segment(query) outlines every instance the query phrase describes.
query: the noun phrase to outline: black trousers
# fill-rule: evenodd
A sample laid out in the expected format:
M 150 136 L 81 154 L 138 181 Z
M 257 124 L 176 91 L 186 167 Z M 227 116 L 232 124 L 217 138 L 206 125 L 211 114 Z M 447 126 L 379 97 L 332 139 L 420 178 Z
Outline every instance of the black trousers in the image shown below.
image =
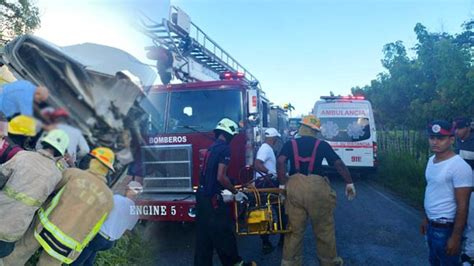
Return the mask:
M 211 197 L 204 196 L 198 191 L 196 194 L 197 205 L 196 203 L 196 227 L 197 231 L 196 236 L 194 263 L 195 266 L 208 266 L 212 265 L 213 255 L 215 249 L 223 266 L 230 266 L 236 264 L 242 260 L 238 253 L 237 244 L 233 224 L 228 206 L 221 201 L 217 201 L 217 206 L 213 206 Z
M 0 258 L 6 257 L 7 256 L 13 252 L 15 246 L 15 242 L 10 242 L 0 241 Z

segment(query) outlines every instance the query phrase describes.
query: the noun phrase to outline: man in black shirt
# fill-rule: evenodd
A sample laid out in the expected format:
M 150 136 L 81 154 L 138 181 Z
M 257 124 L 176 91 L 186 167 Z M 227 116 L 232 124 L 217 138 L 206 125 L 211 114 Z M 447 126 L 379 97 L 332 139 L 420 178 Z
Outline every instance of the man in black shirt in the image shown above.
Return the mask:
M 455 152 L 461 156 L 471 167 L 473 170 L 473 179 L 474 177 L 474 131 L 471 126 L 471 119 L 466 117 L 457 117 L 454 121 L 456 139 L 455 148 Z M 467 222 L 464 234 L 466 238 L 463 249 L 462 253 L 462 260 L 468 265 L 474 265 L 474 194 L 471 192 Z
M 226 175 L 227 170 L 231 157 L 231 153 L 229 144 L 234 136 L 238 134 L 238 125 L 230 119 L 224 118 L 219 122 L 214 131 L 216 140 L 207 151 L 204 160 L 200 178 L 200 185 L 196 194 L 197 208 L 196 223 L 197 228 L 194 263 L 195 266 L 207 266 L 212 264 L 213 251 L 215 249 L 223 266 L 244 265 L 254 265 L 251 263 L 243 262 L 239 254 L 233 228 L 233 224 L 228 206 L 223 200 L 221 194 L 224 189 L 231 191 L 236 201 L 241 201 L 246 198 L 245 194 L 236 190 L 229 179 Z
M 285 238 L 283 251 L 282 266 L 291 265 L 302 265 L 302 243 L 308 215 L 311 220 L 317 244 L 317 252 L 320 265 L 325 266 L 342 265 L 342 259 L 337 256 L 334 226 L 334 211 L 336 204 L 336 194 L 330 187 L 328 179 L 322 176 L 321 164 L 324 157 L 330 165 L 335 167 L 338 172 L 344 179 L 346 183 L 346 195 L 350 201 L 356 196 L 354 185 L 350 174 L 346 166 L 328 143 L 315 137 L 320 128 L 320 121 L 314 115 L 309 115 L 302 118 L 301 124 L 298 132 L 301 138 L 288 141 L 284 146 L 277 160 L 277 173 L 280 184 L 286 184 L 287 198 L 285 202 L 286 211 L 288 215 L 291 231 Z M 290 160 L 289 179 L 286 175 L 286 161 Z

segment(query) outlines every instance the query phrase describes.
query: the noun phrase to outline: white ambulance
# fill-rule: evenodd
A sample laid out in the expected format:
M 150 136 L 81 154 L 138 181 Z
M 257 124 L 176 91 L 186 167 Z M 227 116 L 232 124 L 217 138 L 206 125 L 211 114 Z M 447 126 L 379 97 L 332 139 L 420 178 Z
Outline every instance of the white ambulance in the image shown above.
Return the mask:
M 320 100 L 316 102 L 312 113 L 321 120 L 321 131 L 318 137 L 328 142 L 348 167 L 352 168 L 372 170 L 376 168 L 377 151 L 376 128 L 372 108 L 370 102 L 365 100 L 363 96 L 323 96 Z M 327 165 L 325 159 L 322 163 Z

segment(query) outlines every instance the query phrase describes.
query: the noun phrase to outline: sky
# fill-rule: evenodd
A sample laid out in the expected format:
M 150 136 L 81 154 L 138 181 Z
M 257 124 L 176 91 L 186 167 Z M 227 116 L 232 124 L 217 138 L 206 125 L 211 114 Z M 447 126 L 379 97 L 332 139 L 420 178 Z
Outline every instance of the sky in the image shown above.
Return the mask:
M 382 49 L 385 44 L 401 40 L 408 49 L 416 44 L 416 36 L 413 30 L 418 21 L 434 32 L 444 31 L 453 34 L 460 32 L 462 23 L 474 17 L 474 0 L 332 0 L 134 0 L 90 0 L 80 1 L 38 0 L 43 26 L 35 34 L 59 45 L 67 45 L 85 42 L 93 42 L 113 46 L 124 50 L 149 64 L 154 62 L 146 61 L 144 47 L 153 44 L 133 27 L 139 14 L 144 14 L 158 21 L 167 15 L 170 4 L 178 6 L 188 14 L 193 22 L 254 75 L 258 79 L 271 102 L 282 105 L 289 102 L 296 107 L 295 115 L 308 113 L 320 96 L 327 95 L 331 91 L 338 95 L 349 95 L 352 87 L 366 85 L 384 70 L 380 62 L 383 57 Z

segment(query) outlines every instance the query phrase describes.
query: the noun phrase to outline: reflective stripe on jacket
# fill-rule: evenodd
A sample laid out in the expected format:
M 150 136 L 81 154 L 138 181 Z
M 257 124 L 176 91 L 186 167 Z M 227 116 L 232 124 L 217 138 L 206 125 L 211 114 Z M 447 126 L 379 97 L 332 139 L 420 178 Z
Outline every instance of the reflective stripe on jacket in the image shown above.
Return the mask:
M 14 242 L 20 239 L 24 234 L 32 221 L 36 211 L 54 190 L 56 186 L 62 177 L 60 172 L 57 168 L 53 157 L 43 150 L 37 152 L 25 151 L 20 151 L 11 159 L 0 167 L 0 173 L 9 179 L 0 192 L 0 240 L 10 242 Z
M 74 168 L 63 171 L 63 177 L 68 182 L 53 199 L 46 210 L 42 209 L 38 212 L 40 222 L 35 229 L 35 237 L 48 254 L 64 263 L 71 264 L 99 231 L 108 214 L 111 210 L 113 206 L 113 196 L 111 190 L 107 187 L 105 177 L 86 171 Z

